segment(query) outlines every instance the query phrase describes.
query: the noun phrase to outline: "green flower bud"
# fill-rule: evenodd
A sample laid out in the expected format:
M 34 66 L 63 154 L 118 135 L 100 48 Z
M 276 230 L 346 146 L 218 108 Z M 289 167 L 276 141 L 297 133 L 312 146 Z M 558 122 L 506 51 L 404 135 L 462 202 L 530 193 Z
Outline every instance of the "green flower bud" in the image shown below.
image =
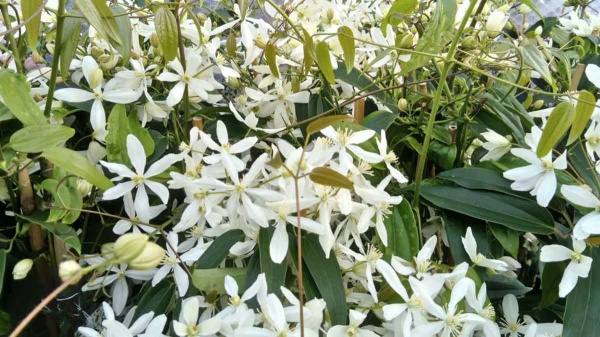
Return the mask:
M 14 266 L 12 274 L 14 280 L 19 280 L 25 278 L 31 269 L 33 265 L 33 260 L 31 259 L 22 259 Z
M 103 73 L 101 69 L 97 68 L 92 71 L 92 72 L 89 79 L 89 84 L 92 89 L 99 87 L 101 85 L 103 78 Z M 108 55 L 104 55 L 102 56 L 106 56 Z
M 542 100 L 538 100 L 534 102 L 533 107 L 536 111 L 537 110 L 541 109 L 544 103 L 544 101 Z
M 71 260 L 60 263 L 59 268 L 59 276 L 63 282 L 65 282 L 73 278 L 75 278 L 71 282 L 73 285 L 78 283 L 82 276 L 82 269 L 78 262 Z
M 121 261 L 121 262 L 128 263 L 139 256 L 143 251 L 145 247 L 148 242 L 149 237 L 145 234 L 137 233 L 128 233 L 123 235 L 115 242 L 114 247 L 114 252 L 115 258 Z
M 398 100 L 397 106 L 400 111 L 404 111 L 406 110 L 408 106 L 408 101 L 404 98 L 402 98 Z
M 133 269 L 140 270 L 148 270 L 156 267 L 162 260 L 165 254 L 165 250 L 154 242 L 148 242 L 139 256 L 129 262 L 129 266 Z

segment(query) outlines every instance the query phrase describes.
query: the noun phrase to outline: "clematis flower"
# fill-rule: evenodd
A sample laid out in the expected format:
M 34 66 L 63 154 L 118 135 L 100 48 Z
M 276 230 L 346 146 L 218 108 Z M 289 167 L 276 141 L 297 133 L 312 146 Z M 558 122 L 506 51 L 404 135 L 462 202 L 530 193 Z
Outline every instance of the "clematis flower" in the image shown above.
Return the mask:
M 365 337 L 379 337 L 375 332 L 359 327 L 363 322 L 367 316 L 366 314 L 356 310 L 351 309 L 349 312 L 349 316 L 350 324 L 347 326 L 337 325 L 330 328 L 327 332 L 327 337 L 344 337 L 348 336 Z
M 397 180 L 401 184 L 408 182 L 408 179 L 398 170 L 393 166 L 397 161 L 397 157 L 393 151 L 388 152 L 387 145 L 387 141 L 386 134 L 384 129 L 382 129 L 380 138 L 375 140 L 376 141 L 381 159 L 385 164 L 393 178 Z
M 151 218 L 143 219 L 136 215 L 135 205 L 131 193 L 126 193 L 123 198 L 124 205 L 124 209 L 127 215 L 132 219 L 147 223 L 152 219 L 156 217 L 166 209 L 165 205 L 150 206 L 148 214 Z M 134 221 L 130 221 L 125 219 L 122 219 L 117 222 L 113 228 L 113 232 L 116 234 L 121 235 L 129 231 L 133 227 L 133 233 L 140 233 L 142 229 L 144 232 L 149 233 L 153 232 L 156 229 L 153 227 L 138 223 Z
M 487 141 L 481 146 L 488 151 L 480 160 L 482 161 L 491 160 L 498 160 L 510 151 L 512 145 L 511 141 L 492 130 L 488 129 L 488 131 L 480 134 Z
M 244 119 L 236 109 L 235 109 L 234 105 L 230 101 L 229 107 L 232 112 L 237 120 L 243 123 L 252 130 L 256 130 L 271 134 L 280 132 L 284 130 L 284 128 L 277 128 L 273 129 L 259 128 L 257 126 L 259 120 L 253 112 L 248 113 Z
M 586 140 L 585 146 L 587 151 L 588 155 L 592 161 L 595 161 L 595 155 L 600 156 L 600 123 L 596 121 L 593 121 L 585 132 L 584 136 Z M 600 76 L 600 74 L 597 75 Z
M 490 259 L 486 258 L 483 254 L 477 252 L 477 243 L 473 235 L 470 227 L 468 227 L 466 232 L 466 236 L 461 238 L 463 245 L 473 264 L 479 266 L 487 268 L 494 270 L 503 272 L 508 270 L 508 264 L 502 261 L 498 260 Z
M 83 73 L 92 91 L 88 91 L 75 88 L 67 88 L 57 90 L 54 95 L 55 99 L 68 102 L 77 103 L 94 100 L 91 108 L 90 117 L 91 125 L 94 131 L 93 138 L 103 142 L 107 134 L 106 127 L 106 114 L 102 102 L 105 101 L 121 104 L 126 104 L 134 102 L 140 98 L 144 91 L 124 88 L 116 88 L 120 81 L 116 79 L 109 81 L 102 90 L 103 73 L 94 59 L 90 56 L 83 57 L 82 66 Z
M 579 240 L 583 240 L 592 235 L 600 234 L 600 200 L 592 192 L 585 188 L 580 186 L 566 185 L 561 186 L 561 192 L 566 199 L 573 204 L 587 208 L 591 208 L 595 209 L 578 220 L 573 230 L 573 237 Z
M 121 164 L 102 161 L 99 162 L 111 172 L 119 175 L 113 181 L 120 181 L 127 178 L 132 180 L 121 183 L 105 191 L 103 195 L 103 200 L 113 200 L 123 196 L 129 192 L 136 188 L 137 192 L 135 198 L 135 209 L 140 219 L 151 219 L 151 212 L 146 187 L 155 193 L 165 205 L 168 202 L 169 192 L 165 186 L 149 179 L 163 172 L 173 164 L 180 160 L 180 156 L 173 154 L 169 154 L 157 161 L 145 171 L 146 161 L 146 156 L 142 143 L 132 134 L 127 135 L 127 150 L 129 158 L 136 172 L 131 170 L 126 166 Z
M 586 247 L 585 241 L 579 240 L 573 237 L 572 239 L 573 251 L 561 245 L 548 245 L 541 248 L 540 260 L 544 262 L 552 262 L 570 260 L 569 264 L 565 270 L 559 286 L 559 297 L 566 297 L 576 285 L 578 278 L 587 278 L 590 270 L 593 259 L 582 254 Z
M 177 104 L 182 100 L 186 86 L 203 100 L 207 100 L 209 98 L 207 92 L 215 89 L 211 83 L 205 80 L 195 77 L 202 72 L 202 60 L 201 56 L 190 52 L 187 56 L 187 62 L 185 72 L 182 65 L 178 59 L 169 62 L 169 65 L 176 73 L 165 71 L 158 76 L 157 79 L 164 82 L 178 82 L 170 91 L 166 101 L 167 105 L 172 106 Z
M 365 150 L 358 146 L 373 137 L 376 133 L 372 130 L 365 130 L 354 132 L 349 129 L 342 129 L 336 130 L 331 125 L 321 130 L 322 134 L 331 139 L 333 143 L 332 147 L 338 153 L 340 165 L 340 173 L 344 174 L 349 169 L 355 169 L 352 157 L 349 152 L 353 153 L 359 158 L 369 163 L 376 163 L 382 161 L 379 155 Z
M 183 302 L 181 314 L 179 320 L 173 320 L 173 328 L 177 336 L 183 337 L 187 336 L 188 337 L 208 336 L 215 335 L 221 327 L 221 320 L 217 317 L 206 319 L 202 319 L 205 317 L 199 317 L 200 302 L 198 297 L 191 297 Z
M 528 331 L 528 326 L 526 323 L 519 319 L 519 307 L 518 302 L 516 298 L 513 294 L 508 294 L 504 296 L 502 303 L 502 309 L 504 314 L 504 318 L 502 321 L 502 327 L 500 332 L 504 335 L 508 335 L 510 337 L 518 337 L 524 334 Z
M 518 191 L 531 191 L 530 194 L 536 197 L 537 202 L 540 206 L 547 207 L 556 191 L 557 183 L 555 170 L 563 170 L 567 168 L 567 164 L 566 151 L 553 161 L 552 158 L 552 151 L 542 158 L 537 157 L 536 151 L 542 132 L 537 126 L 533 126 L 531 134 L 526 135 L 526 141 L 531 149 L 512 149 L 510 153 L 528 162 L 529 165 L 512 169 L 504 172 L 503 177 L 514 181 L 511 185 L 512 189 Z

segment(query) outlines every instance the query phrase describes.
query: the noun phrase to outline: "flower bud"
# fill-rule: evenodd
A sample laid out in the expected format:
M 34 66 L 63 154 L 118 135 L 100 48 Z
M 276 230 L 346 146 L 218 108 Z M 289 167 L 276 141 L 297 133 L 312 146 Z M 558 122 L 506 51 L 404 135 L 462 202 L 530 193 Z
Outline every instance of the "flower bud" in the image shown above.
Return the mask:
M 93 185 L 86 180 L 84 179 L 78 179 L 76 183 L 76 187 L 78 191 L 81 195 L 83 197 L 87 196 L 91 192 Z
M 111 70 L 116 66 L 119 60 L 119 57 L 115 56 L 107 55 L 102 55 L 98 60 L 101 69 L 106 71 Z
M 240 87 L 240 83 L 238 79 L 233 77 L 229 77 L 227 80 L 229 86 L 231 86 L 233 88 L 238 88 Z
M 495 10 L 497 11 L 492 12 L 488 18 L 486 25 L 486 28 L 488 37 L 493 38 L 497 37 L 504 28 L 509 19 L 508 15 L 504 12 L 500 10 Z
M 46 62 L 44 58 L 35 50 L 32 54 L 32 60 L 37 64 L 45 64 Z
M 402 98 L 398 100 L 397 106 L 400 111 L 404 111 L 406 110 L 408 106 L 408 101 L 404 98 Z
M 399 47 L 402 48 L 408 49 L 413 47 L 414 34 L 408 33 L 406 35 L 402 37 Z
M 47 43 L 46 46 L 45 45 L 47 51 L 52 55 L 54 54 L 55 45 L 50 43 Z
M 502 13 L 507 13 L 510 8 L 511 7 L 507 4 L 506 4 L 502 6 L 497 9 L 499 11 L 504 12 Z
M 533 107 L 536 111 L 537 110 L 541 109 L 544 103 L 544 101 L 542 100 L 538 100 L 534 102 Z
M 123 235 L 115 242 L 114 247 L 114 254 L 117 259 L 124 263 L 128 263 L 140 255 L 144 249 L 145 246 L 148 242 L 148 236 L 144 234 L 138 233 L 128 233 Z
M 92 89 L 94 89 L 100 86 L 102 82 L 103 78 L 103 73 L 101 69 L 97 68 L 91 72 L 89 80 L 89 84 Z
M 519 9 L 519 13 L 524 15 L 530 12 L 531 10 L 532 9 L 528 6 L 524 4 L 522 4 Z
M 91 49 L 91 55 L 96 59 L 97 59 L 101 56 L 104 55 L 104 49 L 101 48 L 97 46 L 93 46 Z
M 524 22 L 522 28 L 523 26 L 523 30 L 527 30 L 529 28 L 529 24 L 528 22 Z
M 236 56 L 237 44 L 236 38 L 234 34 L 230 34 L 227 38 L 226 43 L 226 50 L 228 55 L 232 57 L 234 57 Z
M 101 253 L 105 260 L 111 260 L 115 258 L 114 251 L 114 247 L 115 243 L 111 242 L 110 243 L 106 243 L 101 246 Z
M 469 50 L 477 47 L 477 39 L 473 36 L 467 36 L 466 38 L 462 40 L 461 46 L 464 48 Z
M 78 262 L 72 260 L 68 260 L 63 262 L 59 266 L 59 275 L 62 281 L 65 282 L 73 278 L 71 282 L 73 285 L 78 283 L 82 276 L 82 269 Z
M 131 59 L 136 60 L 140 59 L 140 55 L 137 52 L 133 51 L 131 53 Z
M 12 274 L 13 274 L 13 279 L 15 280 L 19 280 L 25 278 L 31 269 L 33 265 L 33 260 L 31 259 L 22 259 L 14 266 Z
M 165 254 L 165 250 L 154 242 L 148 242 L 139 256 L 129 262 L 129 266 L 133 269 L 140 270 L 147 270 L 155 268 L 162 260 Z
M 160 46 L 160 41 L 158 35 L 154 32 L 153 32 L 150 37 L 150 42 L 152 46 L 152 47 L 157 48 Z
M 536 36 L 541 36 L 543 31 L 543 29 L 541 25 L 537 27 L 534 31 L 534 32 Z

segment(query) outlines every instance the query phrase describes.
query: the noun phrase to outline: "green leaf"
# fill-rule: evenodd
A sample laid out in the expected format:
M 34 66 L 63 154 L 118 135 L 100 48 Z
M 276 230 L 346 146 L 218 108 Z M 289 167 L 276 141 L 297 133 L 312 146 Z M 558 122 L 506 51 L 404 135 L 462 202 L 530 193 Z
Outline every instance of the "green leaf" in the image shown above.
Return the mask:
M 303 65 L 303 74 L 306 75 L 310 72 L 314 59 L 313 55 L 314 53 L 314 43 L 312 38 L 308 32 L 303 28 L 302 28 L 304 35 L 304 41 L 303 52 L 304 56 Z
M 444 180 L 450 181 L 460 186 L 470 189 L 477 189 L 493 191 L 516 196 L 522 196 L 522 194 L 511 189 L 511 182 L 503 177 L 501 173 L 487 169 L 476 167 L 463 167 L 442 172 L 436 176 Z
M 270 244 L 274 231 L 274 227 L 267 228 L 261 228 L 259 232 L 259 238 L 258 245 L 259 243 L 260 264 L 261 272 L 265 274 L 268 290 L 269 293 L 274 293 L 281 297 L 281 292 L 280 287 L 284 285 L 288 267 L 287 259 L 285 259 L 279 264 L 273 262 L 270 255 Z
M 351 72 L 354 66 L 356 49 L 354 37 L 352 30 L 348 27 L 344 26 L 338 27 L 338 38 L 341 45 L 348 74 Z
M 25 25 L 26 29 L 27 43 L 32 50 L 35 50 L 37 45 L 39 35 L 40 27 L 41 15 L 42 11 L 36 12 L 39 8 L 43 6 L 43 0 L 28 0 L 21 2 L 21 9 L 23 17 L 22 19 L 27 22 Z
M 542 273 L 541 282 L 542 294 L 542 298 L 539 306 L 543 308 L 547 307 L 555 303 L 559 298 L 559 285 L 562 279 L 566 266 L 564 262 L 552 262 L 550 263 L 545 263 Z
M 401 21 L 397 16 L 403 15 L 407 15 L 411 14 L 414 10 L 417 4 L 418 0 L 396 0 L 389 9 L 387 14 L 382 21 L 381 25 L 381 29 L 384 34 L 387 34 L 387 29 L 389 23 L 392 27 L 397 26 Z
M 334 74 L 330 56 L 329 47 L 326 42 L 322 41 L 317 44 L 315 54 L 316 52 L 316 60 L 319 67 L 323 75 L 330 84 L 335 84 L 335 76 Z
M 327 127 L 339 122 L 352 120 L 352 117 L 348 115 L 336 115 L 332 116 L 328 116 L 320 118 L 308 124 L 306 131 L 307 135 L 309 136 Z
M 11 319 L 10 314 L 2 310 L 0 310 L 0 335 L 8 335 L 8 334 L 11 330 Z
M 108 118 L 107 130 L 108 132 L 105 138 L 107 153 L 107 157 L 109 162 L 119 163 L 129 167 L 132 165 L 128 156 L 126 142 L 127 136 L 130 132 L 129 124 L 124 105 L 118 104 L 113 107 L 113 108 Z
M 202 255 L 198 261 L 198 269 L 208 269 L 217 268 L 227 256 L 231 247 L 243 238 L 244 232 L 238 229 L 230 230 L 217 237 L 209 247 Z
M 211 269 L 197 269 L 193 272 L 192 281 L 193 285 L 198 289 L 206 293 L 216 290 L 219 295 L 226 295 L 227 293 L 224 286 L 225 277 L 228 275 L 234 278 L 240 287 L 239 292 L 243 292 L 245 283 L 246 268 L 215 268 Z
M 457 4 L 455 0 L 441 0 L 436 2 L 436 6 L 432 17 L 426 26 L 422 36 L 415 47 L 415 51 L 434 55 L 438 55 L 452 38 L 454 30 L 454 26 L 457 9 Z M 433 58 L 426 55 L 413 54 L 408 62 L 402 68 L 400 75 L 404 75 L 427 64 Z
M 512 294 L 518 297 L 532 290 L 532 288 L 526 286 L 522 283 L 516 278 L 499 274 L 497 275 L 489 276 L 484 280 L 487 286 L 488 292 L 488 296 L 490 300 L 499 300 L 503 298 L 508 294 Z
M 119 28 L 112 13 L 105 0 L 74 0 L 78 8 L 90 23 L 98 32 L 101 35 L 107 40 L 112 40 L 117 44 L 121 43 Z
M 573 122 L 575 118 L 576 112 L 574 106 L 569 102 L 560 102 L 553 110 L 548 119 L 537 148 L 536 154 L 541 158 L 547 155 L 566 133 Z
M 310 172 L 309 177 L 312 182 L 322 185 L 334 187 L 339 188 L 343 188 L 352 190 L 354 187 L 352 183 L 348 178 L 341 174 L 336 171 L 326 167 L 316 167 Z
M 128 119 L 129 123 L 128 122 L 130 133 L 137 137 L 143 146 L 146 157 L 150 157 L 154 152 L 155 148 L 155 144 L 153 139 L 148 129 L 142 127 L 140 123 L 138 118 L 138 114 L 134 111 L 130 112 Z
M 117 50 L 121 55 L 123 59 L 123 64 L 127 64 L 131 56 L 132 44 L 132 31 L 130 19 L 127 13 L 120 5 L 114 4 L 109 7 L 111 12 L 114 17 L 115 22 L 119 32 L 120 43 L 114 40 L 112 36 L 110 37 Z
M 521 51 L 525 64 L 531 67 L 536 71 L 539 72 L 543 79 L 549 84 L 554 86 L 554 82 L 550 70 L 548 63 L 545 58 L 542 52 L 538 48 L 538 46 L 532 43 L 530 43 L 521 47 Z
M 396 114 L 385 111 L 375 111 L 366 116 L 362 123 L 362 125 L 368 128 L 379 132 L 382 130 L 387 130 L 391 126 L 398 116 Z
M 69 78 L 70 74 L 69 70 L 71 62 L 74 58 L 76 53 L 82 26 L 82 20 L 78 18 L 68 16 L 64 19 L 62 37 L 61 51 L 59 56 L 61 77 L 65 80 Z M 81 15 L 80 11 L 69 11 L 68 14 L 73 15 Z
M 162 51 L 166 61 L 172 61 L 177 57 L 178 47 L 178 33 L 176 19 L 173 13 L 162 6 L 155 14 L 155 24 L 156 30 L 161 46 Z
M 587 278 L 578 278 L 576 288 L 568 295 L 564 317 L 564 324 L 563 337 L 579 337 L 600 336 L 600 326 L 599 322 L 600 312 L 600 287 L 597 286 L 600 281 L 600 249 L 594 248 L 589 255 L 593 260 L 590 272 Z
M 506 251 L 510 253 L 514 258 L 517 258 L 519 247 L 519 233 L 507 227 L 506 227 L 491 223 L 490 225 L 490 229 L 494 236 Z
M 511 196 L 488 191 L 476 190 L 471 190 L 460 187 L 446 186 L 427 186 L 422 188 L 422 196 L 430 202 L 438 207 L 454 211 L 475 218 L 499 224 L 506 226 L 515 230 L 537 234 L 551 234 L 554 230 L 554 220 L 548 210 L 538 205 L 535 202 Z
M 591 93 L 587 91 L 583 91 L 579 93 L 578 100 L 575 110 L 575 116 L 569 136 L 566 145 L 570 145 L 579 138 L 588 124 L 591 116 L 595 109 L 596 101 L 595 96 Z
M 37 211 L 29 216 L 22 215 L 15 212 L 15 216 L 19 217 L 32 223 L 37 224 L 49 231 L 56 236 L 62 241 L 69 246 L 76 250 L 78 254 L 81 254 L 81 243 L 75 229 L 67 225 L 60 223 L 51 223 L 44 220 L 48 217 L 48 213 L 46 212 Z
M 100 189 L 105 190 L 112 187 L 113 183 L 106 177 L 96 169 L 96 168 L 89 160 L 78 153 L 72 150 L 60 147 L 47 148 L 42 154 L 42 156 L 51 161 L 57 166 L 62 168 L 77 176 L 81 177 Z
M 340 267 L 334 254 L 330 254 L 329 258 L 326 258 L 319 242 L 318 236 L 313 234 L 307 234 L 302 239 L 302 255 L 310 273 L 314 279 L 321 294 L 326 303 L 327 310 L 328 310 L 332 325 L 345 325 L 347 322 L 347 308 L 344 284 L 341 273 Z
M 387 246 L 385 250 L 384 258 L 389 261 L 392 255 L 397 256 L 409 261 L 419 252 L 418 231 L 412 210 L 409 202 L 404 198 L 401 203 L 393 207 L 392 214 L 385 218 L 384 222 L 388 236 Z
M 50 147 L 53 147 L 65 142 L 75 134 L 75 130 L 66 126 L 50 124 L 46 124 L 42 125 L 32 125 L 19 130 L 11 136 L 9 145 L 15 150 L 20 152 L 35 153 L 41 152 Z
M 588 186 L 590 186 L 595 194 L 600 194 L 600 181 L 596 173 L 595 168 L 588 155 L 587 154 L 583 143 L 579 142 L 581 143 L 576 143 L 572 149 L 569 153 L 569 161 L 573 166 L 578 174 Z
M 165 313 L 175 294 L 175 290 L 176 288 L 174 283 L 167 280 L 163 280 L 153 287 L 148 281 L 142 290 L 143 294 L 141 298 L 138 302 L 133 321 L 134 321 L 142 315 L 151 311 L 157 314 L 160 313 Z
M 268 43 L 265 48 L 265 55 L 266 61 L 273 76 L 280 78 L 280 75 L 276 60 L 276 51 L 275 47 L 272 43 Z
M 31 89 L 25 77 L 7 69 L 0 69 L 0 92 L 0 96 L 3 100 L 4 104 L 13 115 L 26 126 L 33 125 L 39 125 L 46 124 L 47 121 L 42 111 L 30 95 Z

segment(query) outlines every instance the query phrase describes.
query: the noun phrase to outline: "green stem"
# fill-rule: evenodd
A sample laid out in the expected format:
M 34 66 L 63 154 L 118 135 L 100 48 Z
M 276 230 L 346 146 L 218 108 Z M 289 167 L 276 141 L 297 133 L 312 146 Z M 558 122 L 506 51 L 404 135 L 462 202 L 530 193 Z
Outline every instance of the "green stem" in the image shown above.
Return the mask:
M 178 44 L 181 64 L 185 72 L 186 68 L 185 47 L 181 32 L 181 27 L 179 13 L 179 7 L 177 6 L 174 10 L 174 15 L 176 19 L 177 28 L 178 32 Z M 186 85 L 183 97 L 184 124 L 184 136 L 190 129 L 189 125 L 191 118 L 189 99 L 188 92 L 189 94 L 189 87 L 190 86 Z
M 60 66 L 59 63 L 60 52 L 62 48 L 62 33 L 65 19 L 64 15 L 65 11 L 65 0 L 58 0 L 57 22 L 56 31 L 55 44 L 53 58 L 53 62 L 51 76 L 49 83 L 49 86 L 44 113 L 48 117 L 50 114 L 56 85 L 58 70 Z
M 458 43 L 461 39 L 461 37 L 471 13 L 477 3 L 476 1 L 472 1 L 470 4 L 460 25 L 454 36 L 452 43 L 445 58 L 437 90 L 434 99 L 428 122 L 421 154 L 418 161 L 415 180 L 415 193 L 413 201 L 413 207 L 418 210 L 421 187 L 425 165 L 427 160 L 427 154 L 430 144 L 437 113 L 440 107 L 442 92 L 447 80 L 448 74 L 453 62 Z
M 18 45 L 15 39 L 12 33 L 7 35 L 11 46 L 12 56 L 15 61 L 18 72 L 22 74 L 23 72 L 23 64 L 21 59 L 19 50 Z M 8 11 L 8 3 L 0 2 L 0 10 L 2 13 L 2 18 L 8 29 L 11 25 L 10 23 L 10 19 Z

